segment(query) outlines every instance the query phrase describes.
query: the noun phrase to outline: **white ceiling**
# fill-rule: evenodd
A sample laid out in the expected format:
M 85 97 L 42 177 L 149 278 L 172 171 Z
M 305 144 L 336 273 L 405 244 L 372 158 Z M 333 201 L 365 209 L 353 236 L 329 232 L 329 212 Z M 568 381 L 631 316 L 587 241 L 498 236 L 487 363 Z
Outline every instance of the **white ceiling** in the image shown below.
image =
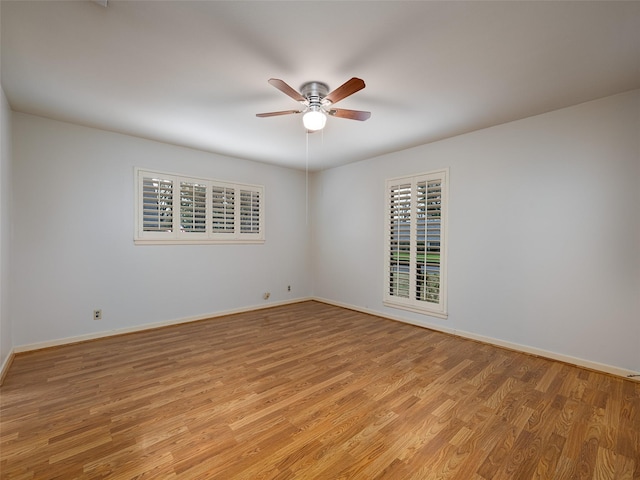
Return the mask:
M 228 155 L 295 168 L 305 169 L 307 145 L 300 114 L 258 119 L 255 113 L 298 108 L 298 104 L 266 82 L 271 77 L 282 79 L 297 90 L 307 80 L 323 81 L 332 89 L 354 76 L 364 79 L 367 87 L 338 103 L 337 107 L 372 111 L 372 117 L 365 122 L 330 117 L 325 131 L 308 136 L 309 168 L 315 170 L 352 162 L 640 87 L 640 1 L 540 2 L 301 1 L 297 2 L 246 1 L 109 1 L 107 9 L 92 1 L 1 1 L 1 79 L 3 88 L 13 110 Z

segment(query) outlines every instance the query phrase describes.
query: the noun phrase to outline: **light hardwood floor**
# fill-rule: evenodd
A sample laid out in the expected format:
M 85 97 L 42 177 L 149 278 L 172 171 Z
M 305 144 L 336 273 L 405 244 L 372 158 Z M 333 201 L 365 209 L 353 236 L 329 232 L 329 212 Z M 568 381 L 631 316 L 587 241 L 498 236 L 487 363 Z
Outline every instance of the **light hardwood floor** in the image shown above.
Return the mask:
M 316 302 L 297 304 L 17 355 L 1 389 L 0 459 L 1 479 L 173 479 L 462 479 L 640 479 L 640 384 L 635 382 Z

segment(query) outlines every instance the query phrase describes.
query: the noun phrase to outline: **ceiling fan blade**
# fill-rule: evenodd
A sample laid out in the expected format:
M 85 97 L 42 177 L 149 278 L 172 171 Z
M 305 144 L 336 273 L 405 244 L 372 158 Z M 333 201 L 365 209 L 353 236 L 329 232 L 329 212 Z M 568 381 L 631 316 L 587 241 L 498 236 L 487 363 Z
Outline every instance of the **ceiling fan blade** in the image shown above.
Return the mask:
M 332 103 L 336 103 L 341 100 L 357 92 L 365 87 L 365 82 L 359 78 L 354 77 L 349 80 L 339 87 L 335 89 L 327 95 L 324 99 Z
M 364 111 L 332 108 L 327 110 L 327 113 L 332 116 L 362 121 L 369 119 L 372 112 Z
M 295 100 L 299 102 L 305 102 L 306 100 L 301 94 L 290 86 L 284 81 L 279 79 L 272 78 L 268 80 L 269 85 L 270 84 Z
M 284 115 L 293 114 L 298 114 L 303 112 L 300 110 L 285 110 L 287 111 L 282 111 L 263 113 L 256 114 L 256 116 L 261 118 L 268 117 Z

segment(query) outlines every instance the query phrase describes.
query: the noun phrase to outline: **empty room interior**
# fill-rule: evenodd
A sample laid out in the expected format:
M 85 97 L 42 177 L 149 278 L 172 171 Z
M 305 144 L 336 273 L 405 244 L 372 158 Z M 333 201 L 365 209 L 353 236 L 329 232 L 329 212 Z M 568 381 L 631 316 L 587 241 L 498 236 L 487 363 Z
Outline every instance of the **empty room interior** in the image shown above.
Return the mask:
M 640 479 L 640 2 L 312 1 L 1 1 L 0 328 L 0 479 L 460 479 Z

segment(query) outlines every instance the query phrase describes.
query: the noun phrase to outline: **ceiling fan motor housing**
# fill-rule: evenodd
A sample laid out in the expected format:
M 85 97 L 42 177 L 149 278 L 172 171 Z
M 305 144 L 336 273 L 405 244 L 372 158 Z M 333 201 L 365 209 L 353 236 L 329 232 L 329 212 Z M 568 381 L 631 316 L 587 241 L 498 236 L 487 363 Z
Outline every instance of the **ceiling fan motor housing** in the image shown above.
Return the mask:
M 309 103 L 309 106 L 314 105 L 321 105 L 323 99 L 329 92 L 329 88 L 327 84 L 321 82 L 311 81 L 303 84 L 300 88 L 300 92 L 302 96 L 306 98 Z

